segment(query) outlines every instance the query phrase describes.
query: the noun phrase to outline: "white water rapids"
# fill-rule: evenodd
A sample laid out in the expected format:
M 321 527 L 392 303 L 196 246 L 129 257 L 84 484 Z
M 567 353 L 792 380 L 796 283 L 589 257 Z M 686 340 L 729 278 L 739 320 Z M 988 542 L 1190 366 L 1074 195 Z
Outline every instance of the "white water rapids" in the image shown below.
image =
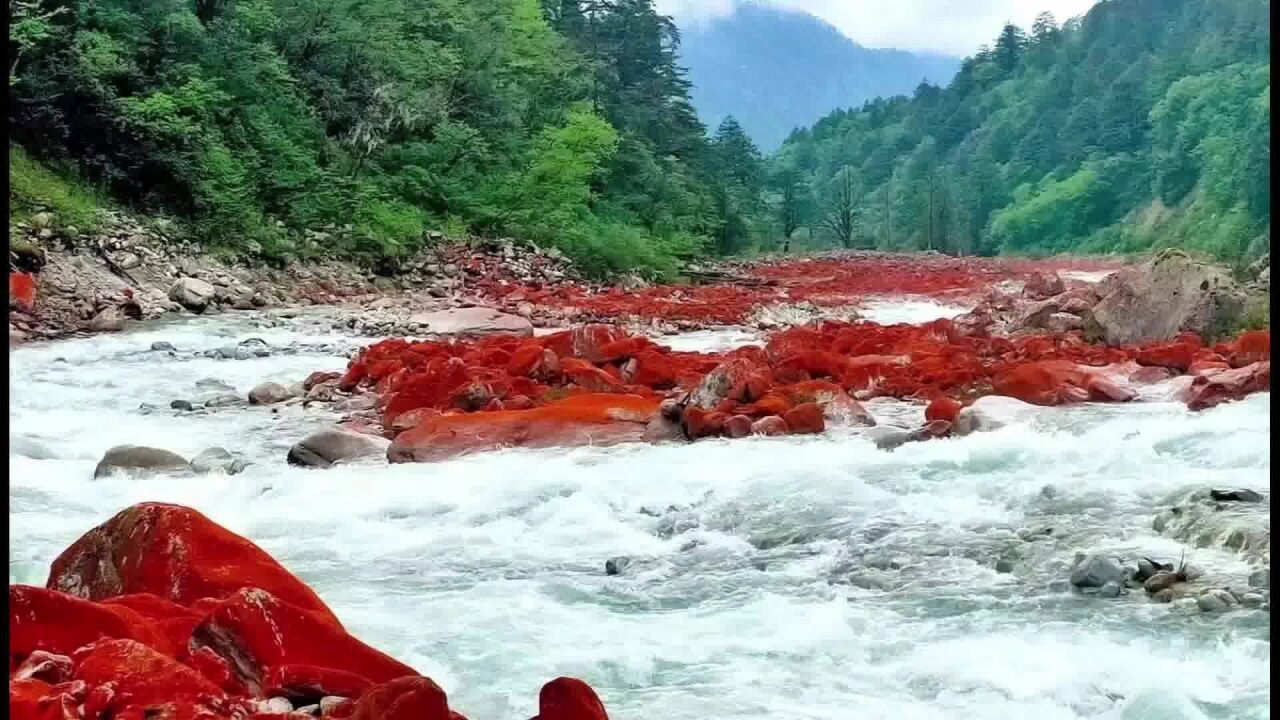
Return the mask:
M 823 720 L 1068 719 L 1176 720 L 1269 717 L 1269 611 L 1243 610 L 1214 615 L 1148 602 L 1141 591 L 1112 600 L 1063 590 L 1074 553 L 1095 550 L 1176 560 L 1184 546 L 1151 530 L 1156 511 L 1190 490 L 1218 485 L 1269 491 L 1269 393 L 1196 414 L 1173 402 L 1044 409 L 1034 424 L 882 451 L 853 431 L 835 428 L 823 436 L 704 441 L 688 446 L 513 450 L 427 465 L 364 464 L 309 471 L 285 465 L 287 447 L 336 417 L 315 409 L 235 407 L 193 413 L 169 410 L 171 399 L 200 399 L 196 380 L 217 377 L 243 394 L 262 381 L 298 382 L 313 370 L 340 370 L 356 344 L 303 315 L 273 328 L 254 327 L 248 314 L 186 320 L 124 333 L 24 347 L 10 352 L 10 581 L 43 585 L 51 560 L 81 534 L 135 501 L 187 504 L 257 543 L 315 588 L 355 635 L 433 677 L 449 694 L 450 704 L 473 719 L 524 720 L 535 713 L 538 687 L 559 674 L 581 677 L 598 690 L 612 718 Z M 175 478 L 91 477 L 102 452 L 117 444 L 157 445 L 188 457 L 218 444 L 255 462 L 242 475 Z M 251 337 L 264 338 L 278 352 L 249 360 L 215 360 L 194 354 Z M 1190 560 L 1221 575 L 1244 578 L 1251 566 L 1223 549 L 1191 549 Z M 868 406 L 879 418 L 919 421 L 921 407 L 878 401 Z M 750 337 L 707 334 L 681 340 L 691 348 L 748 343 Z M 635 560 L 620 576 L 605 575 L 605 560 L 622 554 Z M 177 346 L 175 354 L 148 350 L 159 339 Z M 1012 573 L 994 570 L 1000 558 L 1013 559 Z M 898 309 L 918 320 L 924 313 L 915 306 Z

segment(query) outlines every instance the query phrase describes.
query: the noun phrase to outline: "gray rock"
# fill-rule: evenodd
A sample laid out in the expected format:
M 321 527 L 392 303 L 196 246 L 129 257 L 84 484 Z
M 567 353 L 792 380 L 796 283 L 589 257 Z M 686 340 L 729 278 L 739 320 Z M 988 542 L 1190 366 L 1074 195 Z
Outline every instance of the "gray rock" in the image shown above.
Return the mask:
M 171 343 L 164 341 L 156 341 L 151 344 L 150 349 L 152 351 L 173 351 L 176 349 Z
M 1049 315 L 1045 320 L 1043 326 L 1046 330 L 1056 333 L 1064 333 L 1082 328 L 1084 324 L 1083 320 L 1078 316 L 1070 313 L 1062 312 L 1056 312 Z
M 1224 591 L 1220 590 L 1209 590 L 1197 598 L 1197 605 L 1202 612 L 1223 612 L 1229 609 L 1233 602 L 1234 598 L 1229 599 L 1230 595 Z
M 1099 591 L 1099 595 L 1106 598 L 1112 598 L 1119 597 L 1122 591 L 1120 583 L 1113 581 L 1109 581 L 1102 586 Z
M 193 471 L 200 473 L 222 472 L 231 475 L 238 474 L 249 464 L 221 447 L 214 447 L 201 452 L 189 462 Z
M 621 574 L 626 568 L 632 564 L 632 559 L 625 556 L 617 556 L 607 560 L 605 564 L 605 571 L 608 576 L 615 576 Z
M 982 397 L 960 411 L 952 428 L 952 435 L 963 436 L 978 432 L 995 430 L 1008 425 L 1027 422 L 1039 412 L 1036 406 L 1013 398 L 993 395 Z
M 1131 575 L 1132 571 L 1123 566 L 1116 557 L 1100 554 L 1090 554 L 1078 563 L 1073 570 L 1070 579 L 1071 584 L 1078 588 L 1101 587 L 1109 582 L 1122 583 Z
M 89 330 L 96 332 L 118 332 L 124 328 L 125 317 L 117 307 L 107 307 L 95 314 L 88 324 Z
M 1090 339 L 1103 341 L 1110 345 L 1134 344 L 1171 339 L 1183 331 L 1193 331 L 1208 339 L 1216 338 L 1235 324 L 1244 306 L 1244 295 L 1227 268 L 1198 261 L 1178 249 L 1164 251 L 1145 264 L 1126 268 L 1108 276 L 1097 286 L 1101 300 L 1092 308 L 1086 329 Z
M 176 399 L 170 402 L 171 409 L 183 411 L 190 411 L 194 410 L 194 406 L 190 401 L 182 399 Z
M 1211 489 L 1209 495 L 1212 500 L 1223 502 L 1245 502 L 1254 503 L 1263 501 L 1263 495 L 1255 491 L 1248 489 L 1225 490 Z
M 689 511 L 680 511 L 665 515 L 659 522 L 655 530 L 655 534 L 662 539 L 666 539 L 700 527 L 700 519 L 697 514 Z
M 248 400 L 251 405 L 267 405 L 281 402 L 295 396 L 290 389 L 278 383 L 266 382 L 255 387 L 248 393 Z
M 114 447 L 108 450 L 95 468 L 94 477 L 99 478 L 117 471 L 129 471 L 138 474 L 147 475 L 164 472 L 177 472 L 188 471 L 190 467 L 186 459 L 169 451 L 151 447 L 126 445 Z
M 207 408 L 230 407 L 245 404 L 245 399 L 235 393 L 217 393 L 203 400 L 202 405 Z
M 1253 571 L 1248 578 L 1248 585 L 1252 588 L 1256 588 L 1269 589 L 1270 572 L 1269 567 Z
M 1265 600 L 1264 596 L 1259 593 L 1244 593 L 1240 598 L 1240 604 L 1245 607 L 1250 607 L 1250 608 L 1262 606 Z
M 1001 573 L 1012 573 L 1014 568 L 1014 560 L 1007 558 L 1001 558 L 996 561 L 995 568 L 996 572 Z
M 390 441 L 384 438 L 355 432 L 335 427 L 316 432 L 290 448 L 287 459 L 290 464 L 307 467 L 327 467 L 341 461 L 381 456 L 385 457 Z
M 890 425 L 879 425 L 869 428 L 865 431 L 866 435 L 872 439 L 878 449 L 892 450 L 911 441 L 913 430 Z
M 209 283 L 192 277 L 185 277 L 177 280 L 170 288 L 168 292 L 169 299 L 196 313 L 201 313 L 206 310 L 215 297 L 215 287 Z

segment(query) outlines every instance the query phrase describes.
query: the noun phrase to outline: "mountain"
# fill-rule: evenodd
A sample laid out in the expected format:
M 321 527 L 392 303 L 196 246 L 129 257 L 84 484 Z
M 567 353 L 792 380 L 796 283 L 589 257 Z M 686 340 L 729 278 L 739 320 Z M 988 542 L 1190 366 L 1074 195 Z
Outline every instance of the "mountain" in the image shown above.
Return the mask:
M 992 44 L 966 60 L 947 88 L 924 86 L 911 97 L 876 101 L 857 109 L 836 111 L 789 139 L 773 158 L 774 196 L 787 199 L 774 216 L 791 218 L 786 227 L 836 227 L 818 241 L 856 246 L 985 253 L 1128 252 L 1176 246 L 1243 263 L 1270 250 L 1270 9 L 1268 0 L 1110 0 L 1061 25 L 1044 14 L 1027 31 L 1007 24 Z M 834 223 L 832 219 L 857 218 L 855 223 Z
M 794 128 L 808 126 L 835 108 L 855 107 L 872 98 L 911 93 L 923 78 L 935 84 L 946 84 L 960 66 L 957 58 L 863 47 L 823 21 L 809 14 L 744 2 L 731 15 L 683 23 L 680 61 L 688 70 L 693 102 L 702 121 L 714 129 L 728 114 L 736 118 L 749 135 L 766 152 L 776 149 Z

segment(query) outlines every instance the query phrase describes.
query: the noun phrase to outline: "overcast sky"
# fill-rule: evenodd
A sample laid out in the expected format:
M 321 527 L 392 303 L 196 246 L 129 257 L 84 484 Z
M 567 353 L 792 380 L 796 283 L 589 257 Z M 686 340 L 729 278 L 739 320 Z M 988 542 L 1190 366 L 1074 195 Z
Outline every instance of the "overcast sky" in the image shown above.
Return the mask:
M 981 44 L 991 42 L 1007 20 L 1026 28 L 1041 11 L 1050 11 L 1061 21 L 1084 13 L 1096 0 L 768 0 L 769 4 L 806 11 L 827 21 L 863 46 L 939 52 L 957 56 L 971 55 Z M 655 0 L 659 10 L 684 22 L 729 13 L 737 0 Z

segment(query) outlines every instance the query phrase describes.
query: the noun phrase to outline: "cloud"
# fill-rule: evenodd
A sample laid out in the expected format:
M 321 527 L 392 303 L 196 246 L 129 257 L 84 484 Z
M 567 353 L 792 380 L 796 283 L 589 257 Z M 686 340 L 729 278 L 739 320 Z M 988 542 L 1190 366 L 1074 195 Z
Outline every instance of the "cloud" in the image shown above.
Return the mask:
M 807 12 L 826 20 L 863 46 L 937 52 L 960 56 L 972 54 L 980 45 L 992 42 L 1005 22 L 1011 21 L 1026 29 L 1041 11 L 1050 11 L 1061 21 L 1085 13 L 1097 0 L 769 0 L 768 4 Z M 740 0 L 655 0 L 659 10 L 685 22 L 703 20 L 729 14 Z

